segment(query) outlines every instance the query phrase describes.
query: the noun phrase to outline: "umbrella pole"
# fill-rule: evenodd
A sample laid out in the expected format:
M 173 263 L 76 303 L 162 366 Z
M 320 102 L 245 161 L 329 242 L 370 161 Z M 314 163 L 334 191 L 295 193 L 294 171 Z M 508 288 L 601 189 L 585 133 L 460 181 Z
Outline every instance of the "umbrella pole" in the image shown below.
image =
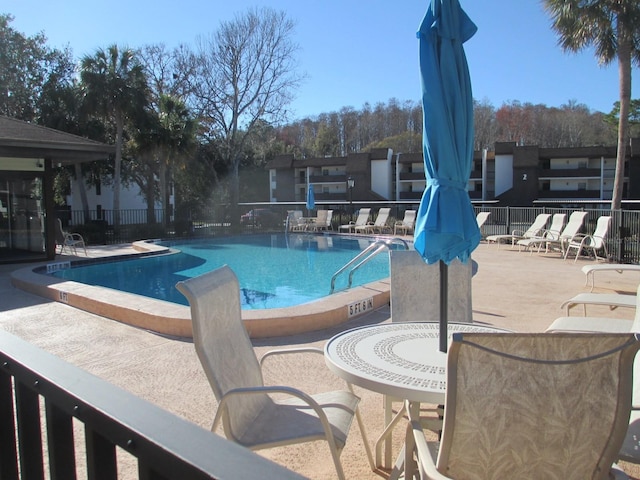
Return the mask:
M 439 262 L 440 278 L 440 314 L 439 347 L 440 351 L 446 353 L 448 344 L 448 331 L 447 327 L 448 321 L 448 267 L 444 261 L 440 260 Z

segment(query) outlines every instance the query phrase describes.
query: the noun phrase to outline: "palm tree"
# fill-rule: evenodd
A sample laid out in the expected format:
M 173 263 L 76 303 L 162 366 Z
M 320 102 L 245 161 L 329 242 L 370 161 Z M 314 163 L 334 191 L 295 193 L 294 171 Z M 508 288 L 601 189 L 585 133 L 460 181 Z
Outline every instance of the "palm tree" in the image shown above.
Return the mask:
M 114 228 L 118 229 L 120 222 L 120 197 L 122 153 L 125 122 L 129 120 L 146 106 L 148 88 L 142 65 L 138 61 L 133 50 L 127 48 L 119 49 L 117 45 L 112 45 L 106 49 L 98 49 L 93 56 L 87 55 L 81 60 L 81 80 L 88 108 L 97 114 L 103 116 L 115 124 L 116 132 L 115 144 L 116 148 L 115 154 L 113 187 L 114 193 L 113 203 L 114 217 Z
M 617 59 L 619 72 L 620 113 L 618 127 L 618 145 L 613 194 L 611 206 L 612 210 L 620 210 L 624 177 L 624 167 L 627 144 L 629 140 L 628 122 L 631 94 L 631 70 L 632 62 L 640 65 L 640 31 L 637 26 L 640 25 L 640 3 L 636 0 L 544 0 L 545 8 L 552 18 L 553 28 L 559 35 L 558 43 L 565 50 L 576 52 L 590 46 L 594 48 L 596 57 L 601 65 L 607 65 Z
M 183 101 L 169 95 L 161 94 L 159 100 L 159 123 L 158 138 L 159 160 L 159 187 L 162 205 L 165 212 L 165 227 L 167 219 L 168 181 L 170 177 L 171 167 L 175 159 L 189 152 L 195 145 L 196 122 L 192 118 L 189 110 Z

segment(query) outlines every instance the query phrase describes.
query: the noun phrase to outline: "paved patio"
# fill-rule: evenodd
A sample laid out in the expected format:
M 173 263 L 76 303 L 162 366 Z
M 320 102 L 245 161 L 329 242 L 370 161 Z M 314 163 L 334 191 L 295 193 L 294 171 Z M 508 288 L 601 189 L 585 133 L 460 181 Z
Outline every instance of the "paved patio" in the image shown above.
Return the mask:
M 215 401 L 197 359 L 190 340 L 164 337 L 32 295 L 10 286 L 9 273 L 23 265 L 0 265 L 0 327 L 96 375 L 204 428 L 209 428 L 215 411 Z M 561 303 L 579 292 L 588 291 L 581 268 L 588 260 L 564 261 L 556 254 L 531 255 L 495 245 L 481 244 L 472 256 L 479 266 L 473 281 L 473 316 L 475 321 L 523 332 L 543 331 L 556 317 L 564 315 Z M 267 364 L 266 382 L 292 385 L 313 392 L 341 386 L 341 381 L 328 372 L 321 358 L 314 359 L 285 357 Z M 325 443 L 317 442 L 310 445 L 262 451 L 263 455 L 289 467 L 310 478 L 329 479 L 336 475 Z M 293 336 L 254 340 L 257 355 L 273 347 L 312 345 L 321 347 L 334 333 L 355 326 L 389 321 L 389 311 L 386 307 L 335 328 Z M 367 462 L 358 429 L 354 423 L 349 441 L 342 455 L 346 476 L 356 479 L 379 479 L 388 476 L 386 471 L 371 472 Z M 356 388 L 360 396 L 370 442 L 382 431 L 382 399 L 379 394 Z M 599 274 L 595 291 L 608 292 L 635 293 L 640 277 L 637 273 L 618 274 L 613 272 Z M 589 315 L 633 318 L 633 309 L 610 310 L 606 307 L 589 307 Z M 127 252 L 129 248 L 125 247 L 91 247 L 89 256 Z M 640 478 L 640 470 L 628 464 L 621 464 L 634 478 Z M 404 430 L 398 427 L 394 444 L 398 450 Z M 571 315 L 580 315 L 583 311 L 578 307 Z

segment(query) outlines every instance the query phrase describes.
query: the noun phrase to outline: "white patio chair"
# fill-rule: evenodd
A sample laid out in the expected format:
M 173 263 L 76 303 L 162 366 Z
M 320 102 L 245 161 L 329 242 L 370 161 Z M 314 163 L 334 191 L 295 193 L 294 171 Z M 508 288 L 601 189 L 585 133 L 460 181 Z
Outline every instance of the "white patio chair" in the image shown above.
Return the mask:
M 261 369 L 262 364 L 267 357 L 278 354 L 308 352 L 323 354 L 323 350 L 315 348 L 276 350 L 268 352 L 258 362 L 248 334 L 242 322 L 239 284 L 233 272 L 227 265 L 199 276 L 177 283 L 176 287 L 189 301 L 193 326 L 193 336 L 196 352 L 219 404 L 212 427 L 214 433 L 221 422 L 227 438 L 253 450 L 261 449 L 319 440 L 327 440 L 339 479 L 343 479 L 345 475 L 339 458 L 355 414 L 363 433 L 362 421 L 357 408 L 359 398 L 347 390 L 310 395 L 289 386 L 265 386 Z M 372 460 L 366 440 L 365 445 L 371 464 Z M 282 399 L 283 393 L 288 398 Z
M 63 253 L 65 248 L 68 247 L 72 251 L 74 255 L 77 255 L 77 248 L 82 247 L 84 251 L 85 256 L 87 256 L 86 243 L 84 239 L 81 234 L 77 233 L 71 233 L 64 230 L 62 224 L 61 219 L 58 218 L 56 224 L 56 244 L 61 246 L 60 254 Z
M 350 224 L 340 225 L 338 229 L 339 232 L 346 231 L 350 233 L 354 232 L 356 227 L 366 225 L 368 221 L 371 208 L 360 208 L 357 218 L 355 222 L 348 222 Z
M 390 232 L 390 227 L 386 225 L 390 212 L 390 208 L 380 208 L 376 217 L 375 222 L 368 222 L 364 225 L 359 225 L 354 227 L 355 233 L 368 233 L 372 234 Z
M 464 333 L 455 335 L 448 353 L 447 388 L 442 436 L 440 442 L 428 442 L 416 412 L 409 412 L 412 432 L 407 434 L 406 478 L 412 478 L 413 452 L 417 452 L 418 466 L 423 479 L 495 479 L 516 478 L 520 480 L 557 479 L 609 479 L 614 472 L 618 478 L 628 478 L 614 464 L 624 440 L 632 404 L 633 362 L 640 344 L 633 334 L 577 334 L 573 333 L 499 334 Z
M 529 250 L 531 246 L 538 246 L 540 241 L 549 238 L 551 241 L 559 238 L 561 233 L 565 226 L 566 218 L 566 214 L 562 213 L 557 213 L 552 216 L 551 223 L 549 229 L 544 229 L 535 236 L 518 240 L 516 243 L 519 247 L 519 251 L 525 250 Z
M 390 309 L 392 322 L 438 321 L 440 317 L 440 268 L 438 264 L 426 264 L 418 252 L 414 250 L 391 250 L 389 254 L 390 260 Z M 472 298 L 472 260 L 465 264 L 456 260 L 449 265 L 448 274 L 448 292 L 447 311 L 448 318 L 460 323 L 473 323 Z M 402 400 L 388 396 L 383 396 L 384 424 L 386 429 L 392 429 L 403 417 L 405 411 L 402 407 L 394 416 L 393 403 Z M 375 446 L 376 464 L 389 464 L 391 459 L 391 437 L 387 436 L 379 439 Z M 384 444 L 385 459 L 382 463 L 382 448 Z
M 510 241 L 513 247 L 518 240 L 530 238 L 534 238 L 540 235 L 544 230 L 548 221 L 551 216 L 552 215 L 543 213 L 536 216 L 534 221 L 527 230 L 517 229 L 512 230 L 511 234 L 491 235 L 486 238 L 487 243 L 496 243 L 499 247 L 502 242 L 506 241 Z
M 571 250 L 576 250 L 576 255 L 574 260 L 574 264 L 583 251 L 592 251 L 595 260 L 608 260 L 608 253 L 605 240 L 611 224 L 612 216 L 600 216 L 597 221 L 596 228 L 593 235 L 581 234 L 576 235 L 566 244 L 564 258 L 566 260 Z M 600 249 L 604 251 L 604 257 L 599 257 L 597 253 Z
M 525 242 L 531 253 L 534 246 L 536 246 L 539 253 L 544 245 L 546 253 L 553 249 L 560 251 L 562 256 L 564 257 L 566 247 L 580 232 L 580 231 L 589 212 L 578 211 L 574 211 L 570 216 L 566 226 L 557 237 L 553 232 L 544 238 L 538 239 L 529 239 L 517 241 L 519 246 Z
M 485 237 L 483 228 L 485 223 L 486 223 L 489 218 L 491 214 L 490 212 L 481 212 L 477 214 L 476 218 L 478 227 L 481 233 L 482 238 L 484 238 Z
M 401 233 L 405 235 L 411 234 L 414 232 L 416 215 L 416 210 L 406 210 L 404 213 L 404 217 L 402 221 L 396 221 L 394 225 L 394 235 Z

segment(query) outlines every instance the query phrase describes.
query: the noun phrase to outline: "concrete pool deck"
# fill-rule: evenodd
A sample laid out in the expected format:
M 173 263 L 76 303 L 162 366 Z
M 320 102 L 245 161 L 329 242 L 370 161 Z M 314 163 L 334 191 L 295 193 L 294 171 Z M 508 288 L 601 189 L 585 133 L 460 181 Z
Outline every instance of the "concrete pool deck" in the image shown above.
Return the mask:
M 9 332 L 81 368 L 206 429 L 210 427 L 216 408 L 215 401 L 190 340 L 160 335 L 34 295 L 11 285 L 11 273 L 28 265 L 0 265 L 0 328 Z M 588 291 L 581 268 L 592 261 L 564 261 L 556 254 L 531 255 L 482 243 L 473 254 L 479 270 L 473 279 L 473 316 L 475 321 L 523 332 L 543 331 L 556 317 L 563 316 L 562 302 L 578 293 Z M 322 359 L 288 357 L 268 362 L 265 377 L 266 383 L 292 385 L 313 393 L 344 385 L 326 369 Z M 261 451 L 260 454 L 311 478 L 320 479 L 336 478 L 326 444 L 316 442 L 308 445 Z M 252 340 L 258 356 L 270 349 L 285 346 L 323 346 L 330 337 L 347 328 L 390 321 L 388 305 L 339 325 L 312 332 Z M 368 466 L 358 429 L 355 424 L 341 456 L 348 479 L 378 479 L 388 477 L 388 471 L 372 472 Z M 381 395 L 356 387 L 356 393 L 362 398 L 361 405 L 370 442 L 382 432 L 383 408 Z M 637 274 L 609 272 L 599 277 L 594 291 L 634 293 L 640 279 Z M 605 307 L 589 307 L 589 315 L 632 319 L 633 311 L 629 309 L 610 310 Z M 129 251 L 129 247 L 91 247 L 88 255 L 118 254 Z M 402 444 L 403 425 L 394 431 L 394 458 Z M 622 462 L 622 467 L 634 478 L 640 478 L 637 467 Z M 582 314 L 579 308 L 572 315 Z M 121 478 L 135 478 L 124 474 Z

